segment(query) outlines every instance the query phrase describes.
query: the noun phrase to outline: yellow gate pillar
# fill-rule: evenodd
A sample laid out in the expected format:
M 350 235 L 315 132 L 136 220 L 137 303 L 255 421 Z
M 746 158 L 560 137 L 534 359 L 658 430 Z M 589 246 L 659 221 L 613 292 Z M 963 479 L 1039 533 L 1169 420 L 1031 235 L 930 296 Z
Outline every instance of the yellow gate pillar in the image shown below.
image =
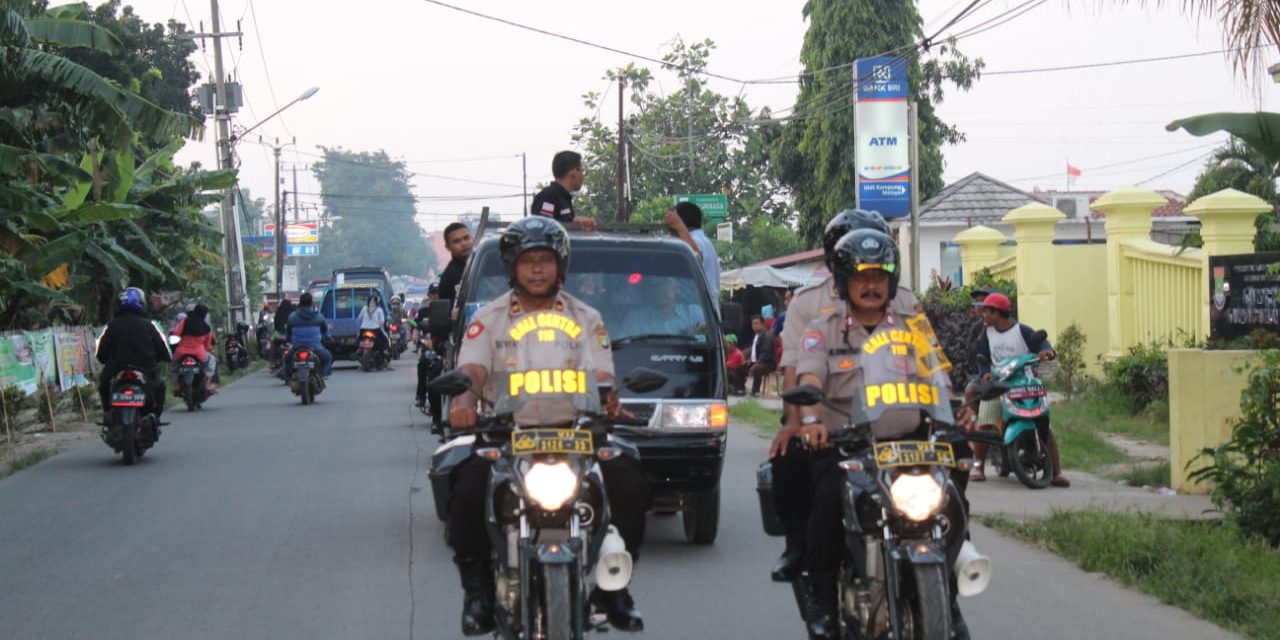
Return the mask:
M 977 225 L 957 234 L 953 239 L 961 248 L 962 271 L 965 284 L 972 284 L 973 279 L 978 272 L 996 262 L 999 257 L 999 247 L 1007 241 L 1007 237 L 997 230 L 981 225 Z
M 1012 211 L 1003 218 L 1004 222 L 1014 227 L 1016 243 L 1018 318 L 1033 327 L 1044 330 L 1052 337 L 1056 337 L 1059 331 L 1054 294 L 1056 283 L 1056 267 L 1053 245 L 1055 225 L 1066 216 L 1057 209 L 1038 202 L 1033 202 Z
M 1136 310 L 1132 275 L 1127 268 L 1122 252 L 1123 243 L 1133 240 L 1149 241 L 1152 224 L 1152 211 L 1167 203 L 1166 199 L 1155 192 L 1134 187 L 1127 187 L 1106 194 L 1095 201 L 1091 207 L 1104 212 L 1106 235 L 1109 330 L 1107 358 L 1114 359 L 1124 355 L 1129 348 L 1138 344 Z
M 1209 257 L 1215 256 L 1253 253 L 1256 230 L 1254 222 L 1258 215 L 1272 210 L 1272 206 L 1260 198 L 1232 189 L 1224 190 L 1199 198 L 1183 210 L 1187 213 L 1200 219 L 1203 244 L 1202 258 L 1204 276 L 1201 287 L 1203 299 L 1197 337 L 1208 337 L 1210 325 L 1210 306 L 1212 302 L 1209 290 L 1212 274 L 1209 265 Z

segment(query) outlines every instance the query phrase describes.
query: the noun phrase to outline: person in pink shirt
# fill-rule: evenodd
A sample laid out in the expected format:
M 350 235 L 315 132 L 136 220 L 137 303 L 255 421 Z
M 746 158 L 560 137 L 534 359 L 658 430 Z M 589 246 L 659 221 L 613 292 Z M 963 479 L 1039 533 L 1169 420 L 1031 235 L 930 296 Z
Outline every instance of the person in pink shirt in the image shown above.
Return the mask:
M 213 330 L 207 322 L 208 308 L 202 304 L 197 304 L 175 330 L 175 334 L 179 336 L 180 340 L 173 353 L 174 361 L 186 355 L 193 355 L 204 364 L 206 389 L 211 394 L 216 392 L 216 386 L 212 382 L 217 369 L 217 361 L 213 351 L 215 342 Z

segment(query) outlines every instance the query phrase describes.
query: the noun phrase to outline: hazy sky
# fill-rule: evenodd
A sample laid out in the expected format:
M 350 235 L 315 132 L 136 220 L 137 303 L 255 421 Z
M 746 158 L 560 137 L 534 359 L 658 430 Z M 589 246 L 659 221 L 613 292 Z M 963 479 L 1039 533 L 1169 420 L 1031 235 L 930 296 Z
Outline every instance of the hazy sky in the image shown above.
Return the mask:
M 520 211 L 521 152 L 527 152 L 529 186 L 550 179 L 550 155 L 569 146 L 570 129 L 586 112 L 581 95 L 610 89 L 605 118 L 616 120 L 616 95 L 603 78 L 606 70 L 632 62 L 628 57 L 524 31 L 418 0 L 377 0 L 360 4 L 290 0 L 221 0 L 225 31 L 242 21 L 243 49 L 232 39 L 224 63 L 243 83 L 247 104 L 235 121 L 248 128 L 313 85 L 321 91 L 250 134 L 298 142 L 284 151 L 285 174 L 314 160 L 320 145 L 386 152 L 409 163 L 410 171 L 478 182 L 417 175 L 415 195 L 438 199 L 419 202 L 422 226 L 437 230 L 457 215 L 487 204 L 496 212 Z M 1189 59 L 1085 70 L 982 77 L 968 94 L 950 89 L 939 113 L 969 136 L 966 143 L 945 149 L 947 182 L 978 170 L 1021 187 L 1064 188 L 1066 162 L 1084 170 L 1077 189 L 1109 189 L 1150 180 L 1143 186 L 1188 192 L 1211 144 L 1223 137 L 1199 138 L 1163 130 L 1170 120 L 1205 112 L 1276 109 L 1280 88 L 1268 79 L 1250 88 L 1236 78 L 1224 54 Z M 784 76 L 800 72 L 799 53 L 805 30 L 801 0 L 593 0 L 450 0 L 455 5 L 657 58 L 677 35 L 688 41 L 710 37 L 718 44 L 708 69 L 738 79 Z M 1049 0 L 1018 19 L 960 42 L 962 52 L 986 60 L 987 73 L 1205 52 L 1224 48 L 1217 22 L 1184 17 L 1174 4 L 1161 9 L 1117 8 L 1113 2 Z M 211 6 L 206 0 L 125 0 L 147 21 L 179 20 L 209 30 Z M 242 182 L 255 196 L 268 197 L 272 180 L 271 150 L 248 142 L 238 145 Z M 723 93 L 742 93 L 752 107 L 792 107 L 797 85 L 747 85 L 713 79 L 712 87 Z M 924 0 L 919 6 L 930 34 L 968 3 L 961 0 Z M 1020 4 L 1014 0 L 994 0 L 950 31 L 970 27 Z M 187 146 L 178 159 L 214 165 L 213 136 Z M 212 69 L 213 51 L 209 47 L 192 58 L 202 73 Z M 299 170 L 299 192 L 319 193 L 309 171 Z M 655 87 L 675 91 L 674 75 L 658 72 Z M 1268 65 L 1280 59 L 1271 47 L 1262 56 Z M 483 202 L 440 199 L 492 195 Z M 319 196 L 303 196 L 302 203 L 319 203 Z

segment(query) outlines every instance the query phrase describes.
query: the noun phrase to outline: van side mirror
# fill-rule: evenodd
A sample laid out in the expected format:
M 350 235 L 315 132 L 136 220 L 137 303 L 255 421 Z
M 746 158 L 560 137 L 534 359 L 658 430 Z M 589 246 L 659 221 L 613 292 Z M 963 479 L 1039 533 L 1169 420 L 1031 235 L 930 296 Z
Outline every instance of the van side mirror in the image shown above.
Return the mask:
M 448 333 L 452 327 L 452 300 L 436 300 L 431 302 L 428 308 L 428 331 L 432 333 Z

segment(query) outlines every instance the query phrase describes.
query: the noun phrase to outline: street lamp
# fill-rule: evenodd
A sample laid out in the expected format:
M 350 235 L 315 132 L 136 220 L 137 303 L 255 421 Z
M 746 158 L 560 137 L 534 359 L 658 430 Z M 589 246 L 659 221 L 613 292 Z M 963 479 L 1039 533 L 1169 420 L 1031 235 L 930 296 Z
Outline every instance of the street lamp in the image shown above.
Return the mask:
M 232 136 L 233 145 L 238 138 L 242 138 L 255 129 L 259 127 L 296 103 L 308 99 L 313 96 L 319 91 L 319 87 L 311 87 L 302 94 L 248 129 L 242 132 L 237 136 Z

